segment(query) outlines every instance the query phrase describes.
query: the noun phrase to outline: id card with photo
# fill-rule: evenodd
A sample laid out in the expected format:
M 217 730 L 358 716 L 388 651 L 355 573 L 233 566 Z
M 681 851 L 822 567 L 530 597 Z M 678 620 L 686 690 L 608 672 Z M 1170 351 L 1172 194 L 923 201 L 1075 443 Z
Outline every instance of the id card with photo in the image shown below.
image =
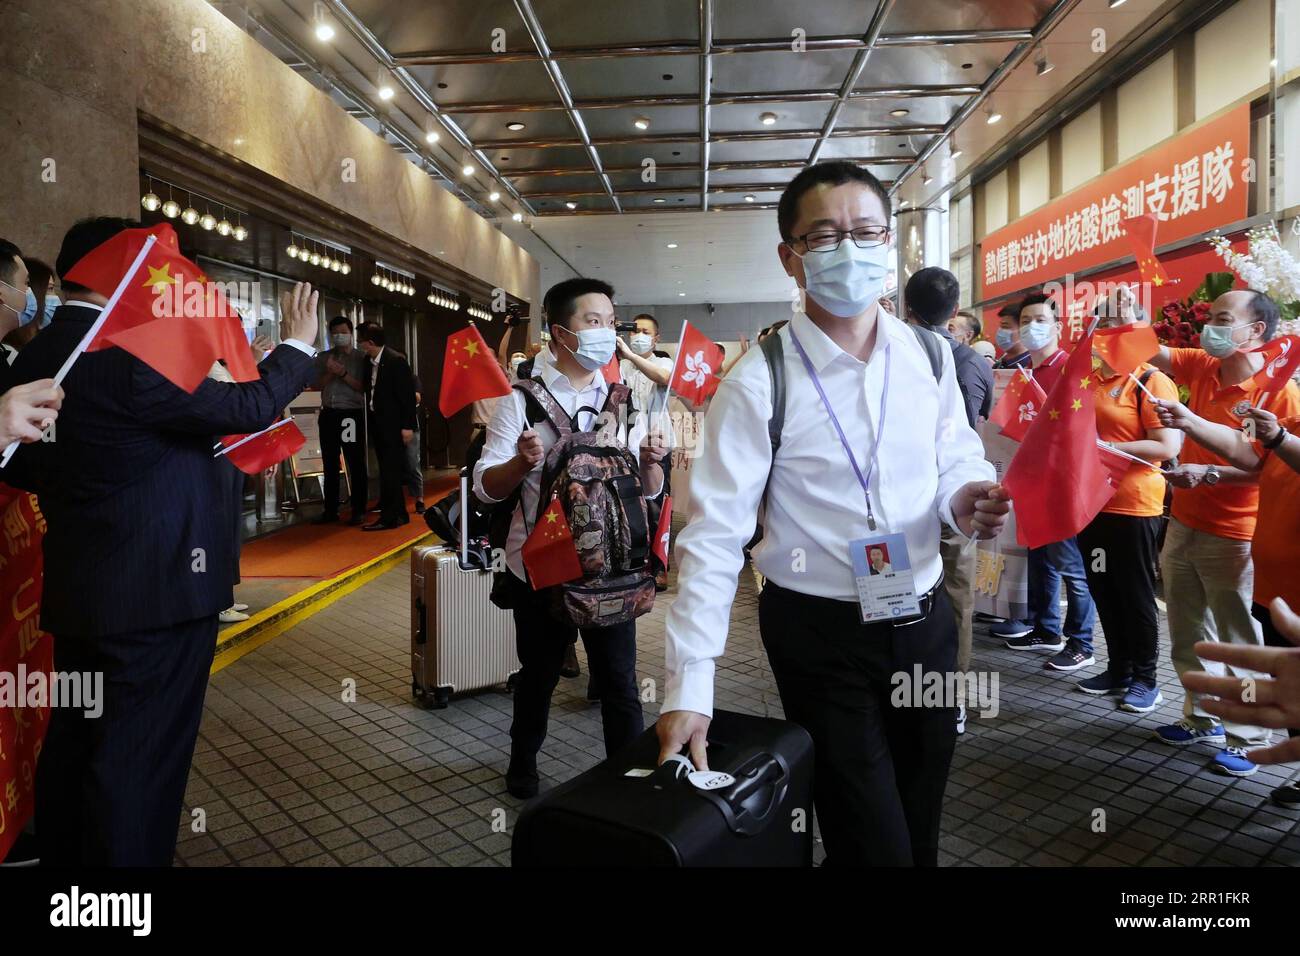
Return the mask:
M 856 581 L 863 623 L 874 623 L 904 619 L 920 615 L 920 610 L 905 535 L 897 533 L 852 540 L 849 545 Z

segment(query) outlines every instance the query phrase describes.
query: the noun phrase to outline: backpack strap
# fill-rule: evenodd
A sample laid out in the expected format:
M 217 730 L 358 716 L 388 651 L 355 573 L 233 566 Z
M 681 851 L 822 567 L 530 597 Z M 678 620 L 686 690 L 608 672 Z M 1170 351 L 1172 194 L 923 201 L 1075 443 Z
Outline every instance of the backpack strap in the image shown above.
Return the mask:
M 912 323 L 906 323 L 913 333 L 927 355 L 933 376 L 937 382 L 941 382 L 943 366 L 942 349 L 942 341 L 939 335 Z
M 1145 387 L 1150 379 L 1157 370 L 1153 367 L 1144 372 L 1138 380 L 1139 384 L 1144 387 L 1138 389 L 1138 393 L 1136 401 L 1136 408 L 1138 417 L 1139 427 L 1141 424 L 1141 418 L 1143 398 L 1145 393 Z
M 783 346 L 779 332 L 766 336 L 759 344 L 768 368 L 771 390 L 772 413 L 768 423 L 768 432 L 774 461 L 780 446 L 786 410 L 786 397 Z
M 521 380 L 512 387 L 522 392 L 525 400 L 525 414 L 529 427 L 544 421 L 550 424 L 561 438 L 575 431 L 573 420 L 541 381 L 540 377 Z

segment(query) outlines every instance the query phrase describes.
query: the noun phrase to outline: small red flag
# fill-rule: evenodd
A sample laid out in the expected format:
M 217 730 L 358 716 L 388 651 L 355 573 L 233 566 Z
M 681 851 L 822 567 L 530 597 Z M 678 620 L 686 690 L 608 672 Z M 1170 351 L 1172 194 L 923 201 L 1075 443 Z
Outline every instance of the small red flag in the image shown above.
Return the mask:
M 508 395 L 511 389 L 509 383 L 478 329 L 472 324 L 448 337 L 444 358 L 444 364 L 439 397 L 439 408 L 444 417 L 450 417 L 473 402 L 483 399 Z
M 668 389 L 677 393 L 679 397 L 698 406 L 718 388 L 717 373 L 721 370 L 724 354 L 722 348 L 685 321 L 682 336 Z
M 1263 355 L 1265 363 L 1262 369 L 1254 375 L 1252 380 L 1256 386 L 1268 393 L 1274 393 L 1282 390 L 1300 366 L 1300 336 L 1282 336 L 1267 343 L 1253 352 Z
M 1169 276 L 1155 255 L 1155 238 L 1158 219 L 1153 213 L 1125 219 L 1123 225 L 1129 238 L 1139 270 L 1141 281 L 1159 287 L 1172 283 Z
M 292 418 L 286 418 L 259 432 L 243 435 L 224 435 L 219 441 L 225 449 L 225 457 L 237 468 L 247 474 L 256 475 L 290 457 L 305 445 L 305 437 Z
M 621 381 L 621 367 L 620 360 L 616 352 L 609 362 L 601 368 L 602 375 L 606 383 L 616 383 Z
M 1095 517 L 1114 494 L 1116 486 L 1097 445 L 1095 389 L 1099 386 L 1092 368 L 1091 338 L 1085 338 L 1073 351 L 1044 404 L 1044 410 L 1030 426 L 1002 481 L 1014 503 L 1019 542 L 1030 547 L 1039 547 L 1073 537 Z
M 656 536 L 652 546 L 652 551 L 660 560 L 664 568 L 668 569 L 669 559 L 669 547 L 672 505 L 672 496 L 665 496 L 656 532 Z
M 524 543 L 520 553 L 532 587 L 536 590 L 573 580 L 582 576 L 582 569 L 579 562 L 575 543 L 565 516 L 558 499 L 553 499 Z
M 1097 330 L 1093 337 L 1092 349 L 1107 365 L 1119 374 L 1126 375 L 1131 373 L 1142 364 L 1159 352 L 1160 343 L 1152 326 L 1142 323 Z
M 1014 441 L 1023 441 L 1026 433 L 1037 416 L 1041 413 L 1046 396 L 1040 385 L 1023 369 L 1017 369 L 998 402 L 991 411 L 989 421 L 1000 428 L 1002 434 Z
M 116 346 L 128 351 L 185 391 L 194 392 L 216 360 L 224 360 L 235 381 L 253 381 L 259 377 L 238 317 L 219 287 L 209 282 L 199 267 L 180 255 L 175 231 L 168 222 L 151 227 L 124 230 L 91 251 L 74 265 L 65 278 L 111 298 L 102 325 L 85 350 L 94 351 Z M 144 251 L 150 237 L 155 241 Z M 143 251 L 143 261 L 135 265 Z

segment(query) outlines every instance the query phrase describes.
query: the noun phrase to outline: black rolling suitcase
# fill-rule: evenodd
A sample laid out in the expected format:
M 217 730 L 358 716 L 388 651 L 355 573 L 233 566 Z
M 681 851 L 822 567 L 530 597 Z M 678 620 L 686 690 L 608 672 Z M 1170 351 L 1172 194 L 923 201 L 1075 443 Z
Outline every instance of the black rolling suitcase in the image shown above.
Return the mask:
M 811 866 L 813 857 L 812 740 L 804 729 L 786 721 L 716 711 L 709 729 L 709 770 L 727 772 L 736 783 L 716 790 L 702 791 L 688 781 L 684 764 L 671 761 L 656 769 L 659 744 L 653 727 L 616 756 L 529 802 L 521 813 L 512 840 L 512 866 Z

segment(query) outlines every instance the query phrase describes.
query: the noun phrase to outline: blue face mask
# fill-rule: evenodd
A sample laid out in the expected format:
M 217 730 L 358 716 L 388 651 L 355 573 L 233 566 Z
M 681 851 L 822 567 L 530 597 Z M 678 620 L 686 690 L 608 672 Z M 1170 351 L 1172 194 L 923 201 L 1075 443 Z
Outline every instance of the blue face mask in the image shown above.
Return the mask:
M 29 287 L 26 292 L 26 304 L 24 308 L 19 314 L 19 328 L 23 327 L 36 320 L 38 313 L 38 304 L 33 291 Z M 46 295 L 44 310 L 40 310 L 40 319 L 38 328 L 43 328 L 50 323 L 53 313 L 61 303 L 57 295 Z
M 595 371 L 601 368 L 611 360 L 615 350 L 616 333 L 613 328 L 600 327 L 584 329 L 575 333 L 565 327 L 565 331 L 577 338 L 578 346 L 576 350 L 568 347 L 561 339 L 560 345 L 569 350 L 581 366 L 588 371 Z
M 1036 351 L 1046 348 L 1056 338 L 1056 331 L 1053 324 L 1042 322 L 1032 322 L 1021 326 L 1020 337 L 1021 342 L 1029 351 Z
M 1202 328 L 1200 335 L 1200 343 L 1203 350 L 1214 358 L 1226 358 L 1241 348 L 1234 338 L 1234 334 L 1237 329 L 1249 326 L 1244 324 L 1233 326 L 1217 326 L 1207 325 Z
M 1010 351 L 1016 340 L 1014 332 L 1008 329 L 999 329 L 995 335 L 995 342 L 999 349 L 1004 352 Z
M 808 252 L 802 258 L 805 276 L 805 292 L 822 308 L 839 318 L 852 318 L 862 314 L 878 300 L 883 291 L 890 249 L 884 244 L 863 249 L 857 247 L 850 238 L 844 238 L 838 248 L 831 252 Z

